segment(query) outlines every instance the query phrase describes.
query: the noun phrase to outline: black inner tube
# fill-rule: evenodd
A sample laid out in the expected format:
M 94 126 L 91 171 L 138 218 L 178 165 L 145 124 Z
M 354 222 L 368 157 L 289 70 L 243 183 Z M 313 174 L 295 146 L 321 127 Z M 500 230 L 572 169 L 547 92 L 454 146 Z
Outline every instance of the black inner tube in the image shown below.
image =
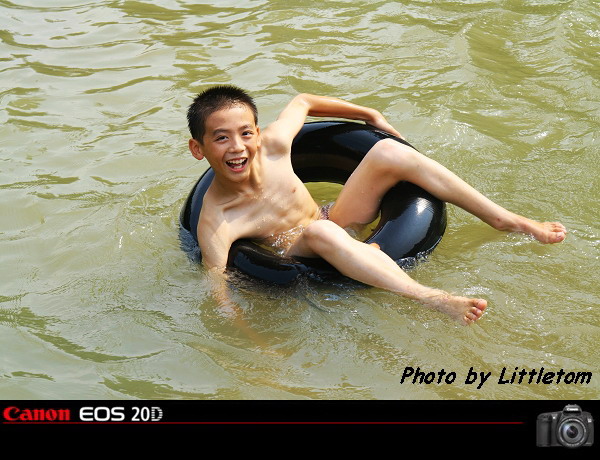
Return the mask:
M 417 259 L 430 253 L 440 241 L 446 228 L 446 207 L 444 203 L 416 185 L 406 182 L 401 182 L 388 191 L 382 200 L 380 221 L 375 229 L 364 241 L 368 243 L 377 243 L 383 251 L 401 266 L 412 266 Z M 344 184 L 366 154 L 379 140 L 390 138 L 410 146 L 406 141 L 367 125 L 351 122 L 328 121 L 306 123 L 293 141 L 291 158 L 294 171 L 303 182 L 330 182 Z M 303 274 L 322 279 L 340 275 L 335 268 L 320 258 L 282 257 L 261 247 L 249 240 L 244 239 L 234 242 L 229 253 L 228 267 L 234 267 L 251 276 L 276 284 L 289 284 Z M 183 249 L 196 261 L 201 260 L 196 231 L 203 198 L 215 173 L 209 168 L 194 185 L 180 213 L 180 237 Z

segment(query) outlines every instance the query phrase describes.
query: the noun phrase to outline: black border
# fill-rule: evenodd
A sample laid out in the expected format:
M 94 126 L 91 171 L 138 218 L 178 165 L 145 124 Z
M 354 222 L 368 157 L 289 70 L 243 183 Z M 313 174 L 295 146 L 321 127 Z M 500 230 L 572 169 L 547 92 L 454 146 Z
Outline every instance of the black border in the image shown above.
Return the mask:
M 381 456 L 388 449 L 406 452 L 424 450 L 449 453 L 466 449 L 474 455 L 486 455 L 502 453 L 572 456 L 597 456 L 598 446 L 569 449 L 560 447 L 542 448 L 536 446 L 536 420 L 539 413 L 561 411 L 566 404 L 576 404 L 596 418 L 600 407 L 599 401 L 553 400 L 517 401 L 227 401 L 155 401 L 145 400 L 131 401 L 43 401 L 19 400 L 15 401 L 0 401 L 0 436 L 5 439 L 13 435 L 38 436 L 43 435 L 89 437 L 107 436 L 150 443 L 154 440 L 153 436 L 176 436 L 183 442 L 202 439 L 226 445 L 227 449 L 244 451 L 250 443 L 285 442 L 292 450 L 286 453 L 310 452 L 314 454 L 322 451 L 355 453 L 357 449 L 375 447 Z M 9 407 L 24 409 L 70 409 L 71 422 L 11 422 L 4 417 L 4 410 Z M 82 407 L 98 409 L 100 414 L 107 414 L 107 408 L 115 408 L 126 416 L 125 422 L 82 422 L 78 416 Z M 160 421 L 134 422 L 129 419 L 135 407 L 159 408 L 162 414 Z

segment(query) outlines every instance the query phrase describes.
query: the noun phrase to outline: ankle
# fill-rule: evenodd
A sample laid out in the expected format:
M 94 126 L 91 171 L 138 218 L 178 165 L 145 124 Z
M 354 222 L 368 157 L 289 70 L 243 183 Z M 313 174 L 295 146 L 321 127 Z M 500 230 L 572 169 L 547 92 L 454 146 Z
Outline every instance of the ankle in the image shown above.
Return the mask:
M 513 213 L 508 212 L 507 215 L 494 217 L 490 225 L 497 230 L 502 231 L 510 232 L 519 231 L 523 231 L 526 224 L 527 219 L 523 217 Z

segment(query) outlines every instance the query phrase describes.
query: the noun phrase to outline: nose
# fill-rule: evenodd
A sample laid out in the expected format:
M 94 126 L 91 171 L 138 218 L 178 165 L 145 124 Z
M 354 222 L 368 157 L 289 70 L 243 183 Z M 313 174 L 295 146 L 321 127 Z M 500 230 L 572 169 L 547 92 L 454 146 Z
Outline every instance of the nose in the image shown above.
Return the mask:
M 243 141 L 241 137 L 239 136 L 235 136 L 231 138 L 231 143 L 230 150 L 233 152 L 239 152 L 245 150 L 245 146 Z

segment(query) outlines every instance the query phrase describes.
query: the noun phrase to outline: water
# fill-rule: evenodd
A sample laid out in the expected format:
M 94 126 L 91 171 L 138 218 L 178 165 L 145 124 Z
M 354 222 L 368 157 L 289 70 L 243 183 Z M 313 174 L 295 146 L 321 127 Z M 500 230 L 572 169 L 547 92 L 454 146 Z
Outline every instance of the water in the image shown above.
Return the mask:
M 600 234 L 598 223 L 600 21 L 595 0 L 298 2 L 294 1 L 156 1 L 0 0 L 0 281 L 0 394 L 2 399 L 85 398 L 199 398 L 480 399 L 598 399 L 600 386 L 597 374 L 589 385 L 497 384 L 502 368 L 597 372 L 600 323 L 598 283 Z M 488 312 L 478 324 L 464 329 L 437 313 L 383 291 L 344 282 L 325 284 L 305 281 L 283 290 L 236 277 L 230 286 L 238 314 L 220 310 L 209 274 L 186 258 L 178 245 L 178 213 L 187 193 L 207 165 L 194 160 L 187 150 L 185 112 L 195 92 L 215 83 L 234 83 L 255 95 L 264 127 L 298 91 L 330 95 L 379 109 L 417 148 L 443 163 L 502 206 L 540 220 L 561 220 L 571 232 L 563 245 L 543 246 L 526 236 L 496 232 L 462 210 L 449 206 L 449 227 L 438 249 L 411 273 L 419 282 L 464 295 L 485 297 L 489 302 Z M 399 384 L 406 366 L 457 373 L 454 385 Z M 480 390 L 463 382 L 470 368 L 494 374 Z

